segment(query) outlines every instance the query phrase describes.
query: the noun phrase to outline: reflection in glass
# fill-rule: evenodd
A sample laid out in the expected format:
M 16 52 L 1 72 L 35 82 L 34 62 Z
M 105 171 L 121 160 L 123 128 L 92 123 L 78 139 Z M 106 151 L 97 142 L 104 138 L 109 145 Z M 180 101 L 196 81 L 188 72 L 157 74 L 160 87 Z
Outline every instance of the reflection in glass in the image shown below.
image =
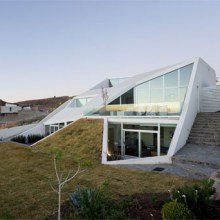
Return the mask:
M 152 116 L 180 115 L 186 92 L 193 66 L 192 64 L 186 66 L 163 75 L 140 84 L 136 86 L 117 98 L 109 104 L 105 108 L 98 111 L 93 114 L 116 116 L 143 116 L 154 115 Z
M 128 91 L 121 96 L 121 104 L 133 104 L 134 102 L 134 93 L 133 89 L 132 89 Z
M 138 157 L 139 155 L 139 145 L 138 136 L 138 132 L 133 132 L 125 131 L 125 155 L 133 156 Z
M 163 102 L 163 89 L 151 89 L 151 103 Z
M 180 69 L 180 86 L 187 86 L 189 82 L 193 66 L 193 64 L 189 64 L 191 65 L 188 65 Z
M 175 130 L 176 127 L 175 126 L 167 125 L 161 125 L 160 132 L 160 142 L 161 150 L 160 148 L 161 155 L 166 155 L 169 149 L 171 141 L 173 137 Z
M 146 83 L 143 83 L 135 87 L 135 103 L 138 104 L 142 104 L 149 103 L 150 101 L 150 95 L 149 86 L 149 82 L 144 82 Z
M 163 86 L 163 76 L 159 77 L 158 77 L 150 81 L 151 88 L 162 88 Z
M 146 157 L 157 156 L 157 134 L 153 133 L 141 133 L 141 157 Z
M 179 89 L 180 93 L 180 102 L 183 102 L 185 98 L 187 88 L 186 87 L 182 87 Z
M 109 123 L 108 128 L 108 148 L 107 152 L 108 156 L 110 156 L 116 154 L 121 154 L 121 125 L 119 124 L 113 124 Z
M 178 70 L 176 70 L 174 71 L 164 75 L 164 83 L 165 87 L 177 87 L 178 85 Z
M 174 102 L 174 101 L 178 102 L 178 88 L 166 88 L 165 91 L 165 99 L 164 97 L 165 101 L 166 102 Z

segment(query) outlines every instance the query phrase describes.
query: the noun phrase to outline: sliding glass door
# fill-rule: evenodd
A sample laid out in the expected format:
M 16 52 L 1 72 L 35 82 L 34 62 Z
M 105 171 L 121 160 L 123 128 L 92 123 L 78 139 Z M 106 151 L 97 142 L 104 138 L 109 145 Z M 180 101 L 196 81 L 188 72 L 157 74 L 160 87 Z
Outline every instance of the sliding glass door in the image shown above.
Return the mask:
M 125 156 L 144 157 L 158 156 L 158 150 L 157 152 L 158 146 L 158 132 L 156 131 L 136 130 L 133 131 L 129 130 L 124 130 L 123 134 L 124 136 L 124 154 Z

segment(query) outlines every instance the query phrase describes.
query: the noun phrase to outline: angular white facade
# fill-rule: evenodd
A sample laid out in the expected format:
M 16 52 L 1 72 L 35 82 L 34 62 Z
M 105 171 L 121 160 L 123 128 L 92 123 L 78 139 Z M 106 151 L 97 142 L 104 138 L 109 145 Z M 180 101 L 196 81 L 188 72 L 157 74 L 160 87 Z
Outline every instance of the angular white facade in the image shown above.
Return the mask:
M 102 163 L 109 164 L 140 164 L 171 163 L 171 158 L 179 149 L 185 145 L 195 118 L 197 113 L 200 112 L 200 97 L 205 87 L 214 87 L 216 84 L 216 78 L 215 71 L 206 63 L 200 58 L 194 58 L 187 61 L 153 71 L 137 75 L 127 78 L 107 79 L 81 95 L 75 97 L 56 110 L 42 121 L 41 121 L 37 127 L 24 133 L 24 135 L 42 133 L 49 135 L 68 125 L 70 123 L 84 117 L 97 118 L 104 118 L 103 144 Z

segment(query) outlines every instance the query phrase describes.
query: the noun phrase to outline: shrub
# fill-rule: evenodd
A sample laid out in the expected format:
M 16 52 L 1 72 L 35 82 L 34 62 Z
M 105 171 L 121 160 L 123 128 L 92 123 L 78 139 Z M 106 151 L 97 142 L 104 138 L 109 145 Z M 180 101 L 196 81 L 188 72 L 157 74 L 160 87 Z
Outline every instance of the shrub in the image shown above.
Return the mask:
M 207 214 L 208 210 L 212 204 L 212 201 L 210 197 L 215 193 L 215 189 L 213 186 L 214 182 L 213 180 L 209 180 L 205 179 L 207 180 L 202 181 L 201 185 L 196 184 L 190 187 L 191 186 L 185 186 L 181 188 L 179 188 L 173 193 L 172 197 L 189 208 L 194 214 L 196 217 L 200 218 Z
M 103 211 L 105 201 L 104 194 L 101 188 L 95 189 L 88 189 L 90 188 L 84 189 L 80 188 L 80 186 L 78 186 L 77 191 L 72 194 L 71 197 L 71 201 L 74 206 L 81 209 L 85 218 L 92 219 L 94 219 L 101 218 L 101 214 L 102 216 L 104 209 Z
M 78 216 L 75 216 L 75 218 L 92 219 L 125 219 L 125 215 L 123 207 L 126 205 L 124 203 L 116 204 L 113 202 L 107 199 L 105 195 L 105 187 L 101 187 L 96 189 L 88 189 L 90 188 L 82 189 L 79 185 L 77 189 L 70 197 L 71 204 L 75 206 L 78 210 L 77 211 Z
M 27 139 L 29 144 L 35 143 L 36 142 L 42 139 L 43 138 L 45 137 L 42 135 L 28 135 Z
M 20 143 L 26 144 L 26 137 L 22 135 L 20 135 L 18 136 L 14 137 L 10 140 L 12 141 Z
M 186 220 L 195 219 L 195 217 L 191 211 L 185 205 L 181 203 L 176 201 L 177 200 L 173 200 L 163 205 L 162 210 L 162 216 L 164 220 Z

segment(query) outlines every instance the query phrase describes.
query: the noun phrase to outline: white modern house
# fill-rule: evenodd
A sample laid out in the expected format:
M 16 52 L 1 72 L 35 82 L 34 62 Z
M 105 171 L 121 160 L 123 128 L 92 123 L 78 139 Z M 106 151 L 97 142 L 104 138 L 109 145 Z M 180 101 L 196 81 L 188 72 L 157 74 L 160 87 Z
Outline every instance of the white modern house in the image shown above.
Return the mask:
M 36 134 L 50 135 L 71 123 L 83 117 L 104 119 L 103 142 L 102 163 L 107 164 L 144 164 L 171 163 L 171 159 L 174 154 L 185 145 L 197 113 L 201 111 L 201 96 L 207 88 L 211 89 L 216 87 L 216 75 L 214 70 L 205 62 L 200 58 L 194 58 L 183 62 L 163 68 L 126 78 L 106 79 L 86 92 L 69 100 L 45 118 L 35 127 L 23 133 L 23 135 Z M 120 156 L 115 160 L 111 156 L 116 154 Z
M 10 114 L 19 113 L 17 112 L 21 111 L 21 107 L 16 105 L 17 104 L 14 104 L 6 103 L 5 106 L 0 106 L 0 113 L 3 114 Z

